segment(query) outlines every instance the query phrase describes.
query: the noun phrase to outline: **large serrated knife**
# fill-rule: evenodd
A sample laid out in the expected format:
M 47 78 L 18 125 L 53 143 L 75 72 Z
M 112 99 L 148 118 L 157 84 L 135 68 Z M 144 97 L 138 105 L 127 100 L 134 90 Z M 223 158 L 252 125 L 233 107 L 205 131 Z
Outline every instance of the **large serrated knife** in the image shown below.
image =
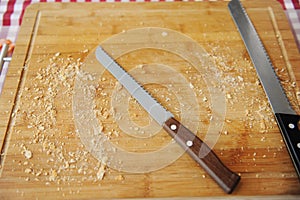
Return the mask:
M 256 69 L 258 76 L 267 96 L 281 132 L 290 155 L 297 173 L 300 178 L 300 131 L 298 125 L 300 117 L 292 108 L 288 99 L 274 70 L 274 68 L 266 50 L 257 33 L 250 19 L 245 10 L 241 4 L 240 0 L 233 0 L 227 5 L 230 11 L 233 19 L 235 23 L 238 28 L 252 61 Z
M 226 193 L 231 193 L 239 182 L 240 176 L 227 168 L 210 148 L 210 147 L 174 118 L 173 114 L 168 111 L 161 105 L 139 84 L 115 61 L 108 54 L 101 46 L 98 46 L 96 50 L 96 58 L 128 91 L 150 115 L 156 122 L 162 126 L 165 131 L 169 133 L 180 146 L 212 177 Z

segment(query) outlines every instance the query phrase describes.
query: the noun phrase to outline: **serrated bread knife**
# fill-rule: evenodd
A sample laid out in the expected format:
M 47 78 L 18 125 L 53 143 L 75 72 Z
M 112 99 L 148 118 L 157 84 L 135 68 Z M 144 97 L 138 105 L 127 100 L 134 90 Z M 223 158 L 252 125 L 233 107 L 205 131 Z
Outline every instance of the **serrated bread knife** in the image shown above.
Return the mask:
M 241 4 L 239 0 L 233 0 L 227 5 L 230 11 L 233 19 L 241 35 L 248 52 L 255 67 L 259 78 L 262 85 L 267 96 L 272 109 L 283 137 L 291 158 L 293 162 L 294 166 L 299 177 L 300 177 L 300 131 L 298 125 L 300 117 L 292 108 L 288 99 L 274 70 L 274 68 L 266 50 L 257 33 L 252 23 L 245 10 Z
M 240 176 L 227 168 L 210 148 L 210 147 L 174 118 L 173 114 L 168 111 L 160 104 L 139 84 L 115 61 L 108 54 L 101 46 L 98 46 L 96 50 L 96 58 L 128 91 L 150 115 L 156 122 L 162 126 L 165 131 L 169 133 L 180 146 L 212 177 L 226 193 L 231 193 L 239 182 Z

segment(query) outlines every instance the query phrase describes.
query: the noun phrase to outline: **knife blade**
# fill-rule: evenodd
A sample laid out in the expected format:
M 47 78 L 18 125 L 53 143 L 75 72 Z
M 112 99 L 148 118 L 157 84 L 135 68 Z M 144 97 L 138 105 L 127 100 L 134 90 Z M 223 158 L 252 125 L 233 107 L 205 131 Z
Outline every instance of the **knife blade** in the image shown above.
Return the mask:
M 228 5 L 231 15 L 239 31 L 248 52 L 256 70 L 257 74 L 267 96 L 271 107 L 284 140 L 288 150 L 296 171 L 300 178 L 300 131 L 298 125 L 300 118 L 291 106 L 291 105 L 282 86 L 274 69 L 274 67 L 264 46 L 259 36 L 246 11 L 239 0 L 231 0 Z
M 240 181 L 240 176 L 232 171 L 224 165 L 214 152 L 210 148 L 210 147 L 178 121 L 174 117 L 172 113 L 168 111 L 160 104 L 129 74 L 100 46 L 98 46 L 95 53 L 98 61 L 116 78 L 148 113 L 158 124 L 162 126 L 165 131 L 195 160 L 213 179 L 226 193 L 232 193 Z

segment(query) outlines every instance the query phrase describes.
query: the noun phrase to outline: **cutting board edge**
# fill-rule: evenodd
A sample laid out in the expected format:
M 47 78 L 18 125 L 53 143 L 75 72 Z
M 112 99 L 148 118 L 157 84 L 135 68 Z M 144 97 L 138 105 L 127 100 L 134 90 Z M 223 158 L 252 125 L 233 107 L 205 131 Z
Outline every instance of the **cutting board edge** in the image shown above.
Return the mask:
M 288 37 L 283 39 L 283 37 L 280 30 L 284 30 L 285 27 L 281 27 L 282 25 L 278 23 L 277 22 L 274 10 L 274 7 L 268 7 L 271 20 L 273 24 L 274 30 L 277 35 L 277 41 L 281 50 L 286 67 L 288 71 L 289 78 L 292 82 L 296 83 L 296 87 L 295 85 L 294 90 L 293 98 L 298 101 L 298 105 L 300 105 L 300 95 L 298 95 L 300 90 L 299 89 L 300 80 L 298 76 L 298 80 L 294 72 L 296 70 L 297 66 L 296 66 L 295 57 L 297 58 L 296 60 L 298 61 L 300 60 L 300 56 L 298 47 L 296 43 L 296 40 L 292 32 L 292 28 L 289 22 L 289 28 L 288 35 L 286 32 L 284 37 Z M 280 9 L 276 8 L 277 9 L 276 14 L 281 12 L 283 18 L 284 17 L 288 22 L 288 19 L 281 7 Z M 293 49 L 297 49 L 298 50 L 298 54 L 292 54 L 292 52 L 287 50 L 287 45 Z M 293 38 L 294 42 L 291 43 L 289 39 L 288 38 Z M 299 106 L 295 108 L 299 113 Z M 277 2 L 280 6 L 281 6 L 279 2 Z M 293 60 L 290 59 L 292 56 Z
M 2 131 L 0 133 L 0 148 L 1 152 L 0 163 L 0 167 L 5 162 L 5 153 L 9 142 L 9 138 L 11 130 L 18 107 L 18 100 L 22 94 L 20 89 L 23 81 L 24 72 L 26 71 L 26 65 L 29 61 L 30 57 L 29 54 L 30 54 L 29 50 L 32 42 L 33 37 L 33 33 L 37 24 L 37 18 L 39 11 L 35 8 L 38 6 L 29 6 L 25 11 L 23 19 L 29 26 L 21 26 L 20 29 L 19 34 L 26 34 L 30 33 L 30 37 L 29 37 L 24 41 L 18 38 L 16 41 L 16 45 L 12 59 L 9 65 L 8 71 L 6 75 L 6 78 L 4 83 L 3 90 L 10 90 L 10 93 L 6 93 L 0 96 L 0 105 L 1 111 L 4 107 L 3 113 L 5 113 L 4 117 L 5 119 L 0 121 L 0 127 Z M 0 178 L 2 174 L 2 167 L 0 168 Z M 20 59 L 23 62 L 20 65 Z M 22 57 L 18 56 L 16 55 L 22 55 Z M 26 54 L 23 53 L 26 52 Z

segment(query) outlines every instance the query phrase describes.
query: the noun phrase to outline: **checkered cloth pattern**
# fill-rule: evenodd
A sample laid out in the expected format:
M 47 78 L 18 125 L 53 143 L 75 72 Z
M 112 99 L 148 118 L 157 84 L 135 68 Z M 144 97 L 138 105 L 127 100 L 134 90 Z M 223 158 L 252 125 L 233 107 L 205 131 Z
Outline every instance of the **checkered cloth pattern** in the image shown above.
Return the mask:
M 0 38 L 8 39 L 15 43 L 20 26 L 22 22 L 22 18 L 24 14 L 24 11 L 28 5 L 35 3 L 43 2 L 47 3 L 48 2 L 102 2 L 100 3 L 109 2 L 147 2 L 170 1 L 179 1 L 177 0 L 0 0 L 0 25 L 1 23 L 0 32 Z M 290 22 L 298 47 L 300 47 L 300 9 L 299 0 L 276 0 L 280 2 Z M 0 77 L 0 93 L 1 95 L 3 85 L 8 68 L 9 63 L 5 63 L 2 70 Z M 196 1 L 218 1 L 216 0 L 193 0 Z M 230 1 L 228 0 L 219 0 L 222 1 Z M 184 1 L 191 1 L 189 0 L 181 0 Z

